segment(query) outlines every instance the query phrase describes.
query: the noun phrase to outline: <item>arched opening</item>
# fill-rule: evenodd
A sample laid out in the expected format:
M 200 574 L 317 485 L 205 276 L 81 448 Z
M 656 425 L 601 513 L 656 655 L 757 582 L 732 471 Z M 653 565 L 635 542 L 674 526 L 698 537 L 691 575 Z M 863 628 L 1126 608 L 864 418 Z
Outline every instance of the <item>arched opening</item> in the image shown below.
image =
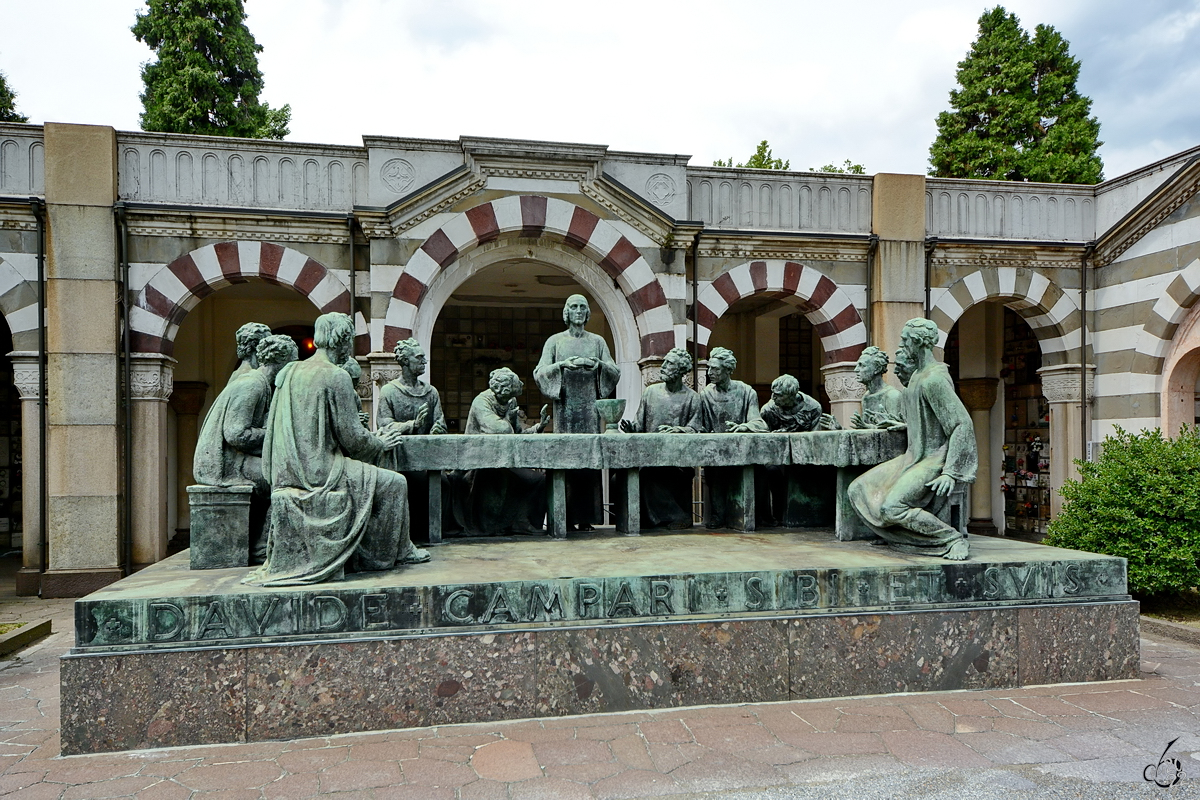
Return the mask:
M 588 296 L 592 310 L 587 329 L 602 336 L 615 354 L 614 337 L 602 305 L 587 288 L 562 269 L 537 259 L 515 258 L 492 263 L 463 280 L 442 304 L 427 343 L 429 354 L 429 382 L 440 391 L 448 428 L 453 433 L 463 431 L 472 399 L 487 388 L 490 371 L 506 366 L 518 374 L 526 386 L 518 402 L 528 418 L 536 422 L 541 406 L 547 402 L 532 379 L 546 338 L 563 330 L 562 311 L 567 296 L 577 293 Z
M 12 334 L 6 319 L 0 318 L 0 364 L 0 554 L 20 550 L 24 547 L 22 473 L 22 420 L 20 395 L 14 383 L 14 369 L 12 361 L 6 354 L 14 349 Z M 29 543 L 36 549 L 36 542 Z
M 261 322 L 277 332 L 292 335 L 310 331 L 321 311 L 312 301 L 294 289 L 257 278 L 248 278 L 243 282 L 227 286 L 205 297 L 181 321 L 174 342 L 173 356 L 177 361 L 174 370 L 174 386 L 167 416 L 168 462 L 168 530 L 174 533 L 170 550 L 185 546 L 190 520 L 186 488 L 192 481 L 192 460 L 201 421 L 237 366 L 235 332 L 246 322 Z
M 716 322 L 709 340 L 709 350 L 717 346 L 731 349 L 739 361 L 735 378 L 753 386 L 758 394 L 760 405 L 770 399 L 770 383 L 781 374 L 790 374 L 798 379 L 802 391 L 820 401 L 825 409 L 829 410 L 828 396 L 824 387 L 820 368 L 824 361 L 824 353 L 819 336 L 805 314 L 792 305 L 782 301 L 778 292 L 763 292 L 735 301 Z
M 1005 536 L 1038 540 L 1044 537 L 1051 513 L 1051 491 L 1050 406 L 1044 394 L 1039 370 L 1043 365 L 1042 347 L 1036 332 L 1019 313 L 995 300 L 974 304 L 964 312 L 950 330 L 945 342 L 944 357 L 959 393 L 973 417 L 981 459 L 979 479 L 972 488 L 972 520 L 986 514 L 998 532 Z
M 1200 304 L 1196 304 L 1179 325 L 1163 359 L 1160 415 L 1162 429 L 1165 435 L 1177 436 L 1185 424 L 1200 424 Z

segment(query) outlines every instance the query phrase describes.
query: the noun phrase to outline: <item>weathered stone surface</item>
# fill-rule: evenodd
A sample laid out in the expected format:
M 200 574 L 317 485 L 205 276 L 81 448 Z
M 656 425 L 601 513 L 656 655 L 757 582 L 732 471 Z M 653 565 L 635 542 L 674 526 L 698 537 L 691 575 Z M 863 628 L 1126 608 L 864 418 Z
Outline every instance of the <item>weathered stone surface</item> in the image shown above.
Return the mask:
M 246 741 L 246 650 L 209 649 L 200 651 L 161 653 L 134 653 L 82 659 L 66 657 L 61 662 L 62 697 L 68 698 L 60 715 L 63 754 Z
M 848 695 L 1019 686 L 1017 609 L 992 608 L 976 611 L 928 612 L 799 618 L 788 623 L 792 651 L 791 698 L 813 698 Z
M 1135 602 L 1082 605 L 1059 609 L 1052 613 L 1045 609 L 1025 608 L 1019 610 L 1019 626 L 1022 681 L 1027 684 L 1043 684 L 1078 681 L 1113 680 L 1139 677 L 1138 622 L 1139 604 Z

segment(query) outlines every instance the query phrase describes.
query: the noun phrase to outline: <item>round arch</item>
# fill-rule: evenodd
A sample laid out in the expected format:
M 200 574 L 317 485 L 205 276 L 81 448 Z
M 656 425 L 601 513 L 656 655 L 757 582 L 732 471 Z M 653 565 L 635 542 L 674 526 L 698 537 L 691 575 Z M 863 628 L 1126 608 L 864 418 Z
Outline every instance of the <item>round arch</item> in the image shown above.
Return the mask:
M 560 243 L 542 238 L 537 243 L 496 241 L 477 247 L 439 272 L 430 283 L 416 314 L 411 335 L 429 352 L 434 324 L 454 291 L 471 277 L 498 263 L 518 258 L 537 261 L 558 268 L 581 284 L 605 316 L 613 336 L 614 358 L 621 370 L 617 396 L 626 399 L 628 410 L 636 407 L 642 382 L 638 362 L 642 349 L 642 337 L 633 312 L 624 295 L 613 283 L 609 275 L 594 262 Z
M 1045 365 L 1056 366 L 1070 361 L 1079 348 L 1082 318 L 1076 302 L 1058 286 L 1043 275 L 1033 270 L 1013 267 L 981 268 L 954 282 L 931 308 L 930 318 L 938 325 L 940 333 L 938 347 L 943 347 L 951 329 L 967 309 L 985 300 L 1000 300 L 1024 319 L 1037 336 Z
M 323 313 L 336 312 L 349 313 L 351 306 L 349 289 L 323 265 L 301 252 L 269 242 L 231 241 L 208 245 L 183 255 L 158 270 L 136 296 L 130 316 L 133 352 L 171 354 L 176 334 L 183 319 L 201 300 L 226 286 L 255 278 L 292 288 L 308 299 Z M 356 333 L 356 352 L 365 353 L 367 345 L 366 323 L 359 312 L 355 315 Z
M 1160 401 L 1160 417 L 1161 427 L 1165 435 L 1174 436 L 1179 434 L 1184 424 L 1193 424 L 1195 417 L 1196 384 L 1200 377 L 1200 307 L 1193 299 L 1192 307 L 1180 322 L 1163 356 L 1162 363 Z
M 14 351 L 36 351 L 38 347 L 37 312 L 38 295 L 36 281 L 27 280 L 13 264 L 0 257 L 0 311 L 12 335 Z
M 611 224 L 587 210 L 563 200 L 536 195 L 509 196 L 488 202 L 456 215 L 426 239 L 409 260 L 397 280 L 388 308 L 379 349 L 389 351 L 398 340 L 414 335 L 419 311 L 438 276 L 471 250 L 509 235 L 527 239 L 550 239 L 587 256 L 617 286 L 636 324 L 641 356 L 662 355 L 676 344 L 671 315 L 664 292 L 651 268 L 634 245 Z
M 1166 359 L 1169 353 L 1179 352 L 1175 343 L 1185 321 L 1192 325 L 1189 315 L 1200 295 L 1200 257 L 1191 262 L 1174 277 L 1152 308 L 1148 318 L 1139 333 L 1132 371 L 1136 373 L 1167 376 Z M 1163 391 L 1164 404 L 1168 388 L 1164 384 Z M 1164 414 L 1164 429 L 1166 424 Z
M 697 352 L 701 358 L 706 356 L 712 331 L 717 322 L 733 303 L 743 298 L 766 292 L 780 293 L 780 300 L 794 306 L 805 315 L 821 339 L 826 364 L 855 362 L 866 345 L 866 330 L 860 315 L 847 293 L 820 270 L 798 262 L 774 259 L 748 262 L 733 267 L 699 291 L 696 310 L 697 332 Z

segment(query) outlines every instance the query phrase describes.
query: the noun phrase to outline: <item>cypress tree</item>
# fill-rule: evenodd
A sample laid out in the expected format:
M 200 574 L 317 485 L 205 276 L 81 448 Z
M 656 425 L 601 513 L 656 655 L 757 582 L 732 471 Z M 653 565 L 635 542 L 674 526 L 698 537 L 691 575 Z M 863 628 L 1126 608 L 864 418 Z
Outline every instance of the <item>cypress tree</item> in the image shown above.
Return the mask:
M 998 6 L 980 16 L 978 36 L 966 58 L 958 64 L 957 80 L 960 87 L 950 92 L 951 110 L 940 113 L 937 119 L 938 135 L 930 149 L 931 176 L 1083 183 L 1097 183 L 1102 177 L 1098 120 L 1090 115 L 1092 101 L 1075 88 L 1081 64 L 1069 54 L 1069 43 L 1051 26 L 1038 25 L 1032 39 L 1015 16 Z
M 140 117 L 142 128 L 149 131 L 280 139 L 288 134 L 291 110 L 289 104 L 275 110 L 258 99 L 264 83 L 256 55 L 263 50 L 244 23 L 246 16 L 242 0 L 147 0 L 148 10 L 137 15 L 137 22 L 131 29 L 136 38 L 156 51 L 157 59 L 143 65 L 142 74 L 145 90 L 141 96 L 144 110 Z

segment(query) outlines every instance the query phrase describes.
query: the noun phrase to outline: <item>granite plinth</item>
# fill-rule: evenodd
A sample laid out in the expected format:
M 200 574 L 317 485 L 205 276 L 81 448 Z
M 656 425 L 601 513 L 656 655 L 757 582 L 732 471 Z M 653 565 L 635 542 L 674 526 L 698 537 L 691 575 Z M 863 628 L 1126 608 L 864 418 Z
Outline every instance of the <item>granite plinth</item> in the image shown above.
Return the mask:
M 972 538 L 973 561 L 957 563 L 897 553 L 865 542 L 834 542 L 829 532 L 763 532 L 755 534 L 683 534 L 630 538 L 602 534 L 579 540 L 517 539 L 446 544 L 430 563 L 308 588 L 265 589 L 238 584 L 246 569 L 190 571 L 183 553 L 77 602 L 77 643 L 62 663 L 63 747 L 65 753 L 232 741 L 250 741 L 399 727 L 687 705 L 1123 678 L 1136 674 L 1138 605 L 1126 595 L 1124 560 L 998 539 Z

